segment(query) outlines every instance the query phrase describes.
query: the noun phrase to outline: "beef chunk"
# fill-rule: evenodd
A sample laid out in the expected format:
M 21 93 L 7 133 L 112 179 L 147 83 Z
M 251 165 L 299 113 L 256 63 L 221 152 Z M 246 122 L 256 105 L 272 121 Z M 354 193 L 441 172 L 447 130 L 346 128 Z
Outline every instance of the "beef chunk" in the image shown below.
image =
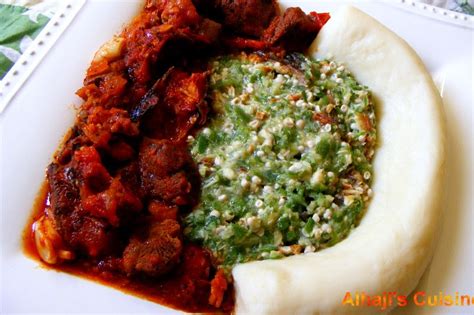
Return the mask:
M 180 172 L 169 176 L 154 180 L 150 190 L 149 191 L 151 196 L 154 197 L 160 198 L 166 201 L 170 201 L 178 205 L 185 205 L 189 203 L 188 200 L 189 200 L 188 195 L 191 193 L 192 187 L 191 183 L 189 182 L 187 174 L 184 172 Z
M 134 194 L 141 199 L 143 196 L 143 192 L 141 188 L 140 179 L 140 175 L 138 161 L 134 161 L 129 164 L 118 170 L 117 175 L 120 178 L 123 185 Z
M 131 111 L 131 117 L 133 121 L 137 121 L 143 118 L 144 115 L 152 111 L 155 107 L 159 105 L 161 101 L 163 92 L 167 83 L 168 78 L 173 68 L 169 69 L 162 77 L 158 79 L 142 98 L 137 106 L 134 107 Z
M 313 41 L 319 30 L 320 26 L 319 22 L 315 20 L 315 17 L 306 14 L 299 8 L 292 7 L 287 9 L 282 16 L 276 17 L 262 35 L 262 40 L 273 46 L 280 46 L 289 51 L 304 51 L 311 43 Z
M 170 73 L 169 81 L 164 94 L 164 101 L 168 106 L 173 108 L 177 116 L 189 115 L 199 109 L 200 104 L 202 103 L 206 93 L 207 87 L 207 73 L 193 73 L 189 74 L 179 70 L 175 70 Z
M 191 0 L 177 0 L 173 1 L 162 1 L 163 5 L 163 10 L 161 14 L 161 19 L 164 24 L 168 24 L 172 25 L 177 28 L 184 27 L 194 26 L 198 24 L 201 20 L 201 18 L 197 12 L 195 7 Z
M 153 13 L 159 17 L 158 21 L 163 24 L 167 24 L 172 25 L 176 27 L 188 27 L 193 25 L 199 22 L 201 18 L 197 12 L 192 0 L 147 0 L 145 4 L 145 9 L 150 12 Z
M 60 217 L 71 213 L 79 201 L 79 189 L 75 184 L 76 174 L 72 168 L 61 166 L 55 163 L 53 163 L 48 166 L 47 173 L 47 177 L 50 189 L 50 199 L 53 218 L 58 220 L 57 224 L 60 229 L 61 226 Z
M 152 216 L 155 221 L 159 222 L 163 221 L 167 219 L 178 220 L 178 210 L 179 210 L 177 206 L 168 205 L 160 201 L 152 200 L 148 206 L 148 210 L 149 212 Z
M 125 92 L 126 94 L 127 79 L 123 73 L 119 73 L 109 72 L 110 73 L 103 74 L 96 80 L 92 77 L 86 77 L 84 86 L 76 92 L 77 95 L 86 101 L 86 103 L 83 104 L 82 108 L 87 109 L 96 106 L 102 106 L 107 108 L 120 107 L 122 98 Z M 93 75 L 97 74 L 96 66 L 94 63 L 88 71 L 89 74 Z M 91 102 L 87 102 L 89 98 Z
M 175 28 L 190 28 L 195 32 L 186 34 L 191 39 L 210 43 L 216 40 L 220 31 L 220 24 L 200 16 L 195 7 L 195 1 L 189 0 L 175 0 L 171 1 L 157 0 L 147 0 L 145 7 L 149 10 L 153 10 L 154 12 L 158 12 L 162 23 L 165 24 L 165 28 L 171 25 Z M 198 37 L 195 35 L 201 35 Z
M 91 109 L 85 123 L 80 125 L 82 132 L 95 147 L 114 159 L 120 161 L 125 161 L 130 159 L 134 156 L 134 151 L 130 144 L 127 143 L 127 138 L 138 136 L 139 132 L 137 124 L 131 121 L 130 117 L 127 111 L 115 108 L 109 109 L 103 108 L 98 106 Z
M 94 218 L 84 213 L 80 205 L 79 188 L 74 184 L 78 182 L 77 172 L 73 168 L 61 166 L 52 163 L 48 168 L 48 180 L 50 187 L 50 192 L 51 213 L 55 226 L 63 241 L 73 249 L 94 257 L 104 252 L 106 252 L 114 236 L 109 232 L 108 223 L 98 218 Z
M 192 200 L 191 193 L 193 188 L 192 181 L 193 172 L 192 171 L 192 160 L 187 149 L 185 144 L 172 142 L 167 140 L 159 140 L 145 139 L 140 147 L 139 160 L 141 179 L 143 189 L 149 197 L 159 199 L 169 203 L 180 205 L 190 204 Z
M 215 43 L 219 36 L 221 28 L 220 24 L 199 16 L 191 0 L 149 0 L 146 4 L 147 10 L 127 28 L 123 34 L 126 40 L 125 45 L 126 54 L 124 59 L 129 78 L 129 105 L 135 104 L 141 100 L 155 80 L 171 66 L 183 63 L 188 64 L 190 51 L 194 57 L 209 48 L 209 44 Z M 183 45 L 187 49 L 182 49 Z
M 215 43 L 218 39 L 221 33 L 222 28 L 221 24 L 214 21 L 210 19 L 204 18 L 206 19 L 203 19 L 199 26 L 199 29 L 197 30 L 198 34 L 200 40 L 206 43 Z
M 127 274 L 144 274 L 155 277 L 164 274 L 173 268 L 179 261 L 182 249 L 182 242 L 180 238 L 180 227 L 177 221 L 168 219 L 161 222 L 152 222 L 147 231 L 142 232 L 132 237 L 129 244 L 124 251 L 123 258 L 124 269 Z
M 125 213 L 138 211 L 142 208 L 140 200 L 121 184 L 119 177 L 112 178 L 101 162 L 97 151 L 92 147 L 83 147 L 75 152 L 71 162 L 64 166 L 52 163 L 48 168 L 48 182 L 50 186 L 50 212 L 57 230 L 65 244 L 75 250 L 91 257 L 96 257 L 113 251 L 117 242 L 117 236 L 114 227 L 119 225 L 119 220 Z
M 153 174 L 153 177 L 162 177 L 176 173 L 178 171 L 187 165 L 192 160 L 184 144 L 178 144 L 165 140 L 154 140 L 147 138 L 145 138 L 142 143 L 139 155 L 139 161 L 142 174 Z
M 272 20 L 278 13 L 278 7 L 275 0 L 194 0 L 195 4 L 202 13 L 223 24 L 225 28 L 239 35 L 255 37 L 259 37 Z
M 80 252 L 92 257 L 97 257 L 112 252 L 117 244 L 116 233 L 105 220 L 93 217 L 83 213 L 80 209 L 76 209 L 72 215 L 64 219 L 67 224 L 67 233 L 65 236 L 67 243 Z
M 75 150 L 79 147 L 84 145 L 89 142 L 88 138 L 82 134 L 82 132 L 76 124 L 75 126 L 71 128 L 68 132 L 67 140 L 63 144 L 58 150 L 55 155 L 55 159 L 59 165 L 64 165 L 69 163 Z
M 137 212 L 141 210 L 142 206 L 140 199 L 131 192 L 127 187 L 123 185 L 119 176 L 112 177 L 102 163 L 98 152 L 92 147 L 83 147 L 76 151 L 73 157 L 71 164 L 75 169 L 78 175 L 78 185 L 80 190 L 81 200 L 81 206 L 84 211 L 92 216 L 105 219 L 113 226 L 119 226 L 121 215 L 131 212 Z
M 208 76 L 207 72 L 201 72 L 189 74 L 175 68 L 171 68 L 163 77 L 158 80 L 142 99 L 137 107 L 132 110 L 132 118 L 135 120 L 141 120 L 142 129 L 146 135 L 155 139 L 172 139 L 178 141 L 183 140 L 191 129 L 198 123 L 203 124 L 206 119 L 208 109 L 207 104 L 204 99 L 207 91 L 207 80 Z
M 77 150 L 74 154 L 70 165 L 73 167 L 77 176 L 77 182 L 81 192 L 81 197 L 102 191 L 110 185 L 111 177 L 101 161 L 100 155 L 94 147 L 90 147 L 84 146 Z
M 127 214 L 140 211 L 142 207 L 141 201 L 128 190 L 122 184 L 118 178 L 114 178 L 108 188 L 102 192 L 84 197 L 81 204 L 84 210 L 95 217 L 103 218 L 107 220 L 111 225 L 116 227 L 120 225 L 120 216 L 127 216 Z

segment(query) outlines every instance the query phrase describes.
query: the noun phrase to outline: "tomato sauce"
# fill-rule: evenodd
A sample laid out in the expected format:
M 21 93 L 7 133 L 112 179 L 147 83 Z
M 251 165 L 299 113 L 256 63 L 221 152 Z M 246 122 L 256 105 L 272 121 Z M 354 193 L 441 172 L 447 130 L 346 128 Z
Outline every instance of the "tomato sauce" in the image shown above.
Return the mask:
M 38 262 L 42 268 L 63 272 L 108 286 L 128 294 L 175 309 L 190 312 L 230 313 L 233 308 L 233 287 L 228 288 L 224 297 L 224 301 L 220 308 L 211 307 L 208 302 L 206 292 L 202 292 L 196 295 L 191 292 L 193 285 L 192 275 L 187 276 L 185 272 L 181 274 L 183 268 L 177 268 L 176 272 L 172 272 L 164 277 L 159 279 L 142 277 L 129 277 L 121 273 L 108 271 L 102 271 L 98 264 L 88 259 L 80 259 L 70 262 L 54 265 L 48 265 L 43 262 L 38 254 L 36 247 L 32 228 L 32 224 L 44 214 L 45 208 L 49 203 L 49 195 L 47 181 L 42 186 L 35 201 L 33 209 L 27 225 L 23 233 L 23 252 L 30 258 Z M 196 251 L 196 247 L 189 245 L 185 250 L 191 248 Z M 209 290 L 208 286 L 204 284 L 203 288 Z

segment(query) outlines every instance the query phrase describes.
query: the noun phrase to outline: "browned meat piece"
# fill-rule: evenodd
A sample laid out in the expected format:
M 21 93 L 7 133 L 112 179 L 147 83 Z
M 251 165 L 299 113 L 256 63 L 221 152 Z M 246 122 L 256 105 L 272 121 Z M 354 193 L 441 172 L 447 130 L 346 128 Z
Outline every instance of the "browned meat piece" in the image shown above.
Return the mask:
M 154 10 L 161 9 L 163 6 L 165 1 L 163 0 L 146 0 L 144 8 L 147 10 Z
M 172 40 L 177 38 L 189 40 L 190 42 L 211 44 L 216 41 L 220 33 L 221 28 L 220 24 L 211 20 L 204 18 L 198 14 L 196 8 L 191 0 L 183 0 L 159 1 L 149 1 L 147 6 L 155 8 L 155 14 L 159 16 L 161 24 L 150 28 L 150 31 L 153 32 L 160 37 L 160 35 L 171 35 Z
M 299 8 L 292 7 L 287 9 L 282 16 L 276 17 L 262 35 L 262 39 L 270 45 L 273 46 L 280 46 L 289 51 L 303 51 L 307 49 L 316 36 L 320 28 L 319 22 L 312 15 L 307 15 Z
M 129 161 L 133 159 L 136 153 L 132 146 L 124 139 L 120 137 L 113 137 L 109 143 L 108 147 L 100 150 L 104 155 L 113 160 L 119 162 L 124 162 Z
M 70 129 L 66 137 L 67 140 L 63 143 L 56 153 L 55 158 L 58 164 L 63 165 L 69 163 L 75 150 L 79 147 L 88 143 L 88 139 L 82 133 L 79 127 L 76 125 Z
M 141 210 L 142 206 L 140 199 L 123 185 L 119 177 L 112 178 L 102 163 L 98 152 L 92 147 L 83 147 L 76 151 L 71 162 L 78 175 L 82 209 L 87 213 L 95 217 L 106 219 L 112 226 L 118 226 L 120 222 L 119 218 L 121 214 L 125 214 L 131 212 L 137 212 Z
M 206 19 L 203 19 L 199 26 L 199 27 L 196 31 L 199 36 L 195 37 L 195 40 L 209 44 L 214 43 L 217 41 L 221 33 L 222 28 L 221 24 L 214 21 L 210 19 L 204 18 Z
M 156 222 L 160 222 L 165 220 L 167 219 L 178 220 L 178 210 L 179 210 L 177 206 L 171 206 L 159 201 L 154 200 L 153 199 L 148 206 L 148 210 L 151 215 Z
M 103 220 L 86 215 L 78 209 L 69 217 L 66 220 L 69 226 L 68 228 L 69 236 L 67 240 L 72 247 L 82 252 L 91 257 L 97 257 L 112 252 L 116 243 L 116 232 L 110 228 L 109 224 Z
M 75 151 L 71 165 L 74 169 L 78 180 L 78 186 L 80 190 L 82 198 L 92 194 L 100 192 L 106 189 L 110 185 L 111 177 L 101 161 L 99 154 L 95 148 L 85 146 Z
M 139 157 L 139 163 L 142 185 L 143 189 L 149 197 L 156 198 L 172 203 L 180 205 L 189 204 L 191 195 L 192 186 L 189 171 L 192 166 L 192 160 L 185 144 L 181 143 L 175 143 L 168 140 L 154 140 L 145 138 L 140 148 Z
M 124 137 L 135 137 L 139 135 L 139 130 L 136 122 L 132 122 L 127 111 L 115 108 L 107 109 L 97 106 L 99 107 L 93 107 L 88 114 L 86 122 L 80 126 L 83 133 L 94 146 L 102 151 L 116 160 L 121 161 L 128 160 L 134 156 L 134 149 L 126 142 Z
M 50 201 L 52 208 L 52 214 L 54 218 L 58 218 L 61 216 L 70 214 L 79 202 L 79 190 L 75 183 L 76 175 L 73 169 L 69 167 L 66 168 L 54 163 L 48 166 L 47 173 L 48 182 L 50 187 Z M 58 228 L 61 228 L 60 223 Z
M 168 219 L 161 222 L 156 222 L 152 223 L 147 231 L 142 235 L 137 235 L 132 237 L 129 244 L 124 251 L 123 258 L 124 269 L 127 274 L 144 274 L 155 277 L 163 274 L 169 271 L 179 262 L 182 249 L 182 242 L 180 238 L 180 227 L 177 221 Z
M 138 161 L 134 161 L 126 166 L 122 168 L 117 172 L 117 176 L 120 177 L 122 184 L 135 195 L 141 199 L 143 196 L 143 192 L 141 188 L 140 177 L 140 173 L 139 168 Z
M 185 144 L 174 143 L 166 140 L 154 140 L 147 138 L 145 138 L 142 143 L 139 156 L 139 161 L 142 172 L 151 173 L 157 177 L 162 177 L 173 174 L 180 170 L 191 162 L 191 157 Z
M 113 227 L 119 225 L 120 218 L 130 212 L 139 212 L 142 207 L 140 199 L 122 184 L 119 177 L 112 178 L 101 162 L 98 152 L 92 147 L 83 147 L 75 152 L 71 162 L 65 166 L 60 166 L 56 164 L 51 164 L 48 169 L 48 181 L 50 185 L 51 197 L 51 214 L 58 232 L 68 246 L 94 257 L 110 251 L 115 240 L 115 233 Z
M 124 74 L 120 74 L 111 72 L 103 75 L 100 79 L 94 80 L 77 91 L 76 94 L 86 101 L 82 107 L 83 108 L 88 108 L 96 106 L 102 106 L 107 108 L 120 107 L 122 97 L 126 91 L 127 80 Z M 86 79 L 86 83 L 91 80 Z
M 153 0 L 147 2 L 145 12 L 130 25 L 124 32 L 126 46 L 124 59 L 131 82 L 130 93 L 131 104 L 138 102 L 145 94 L 151 86 L 151 80 L 156 80 L 158 75 L 164 72 L 171 66 L 177 64 L 175 59 L 168 60 L 165 56 L 170 55 L 189 56 L 181 51 L 180 46 L 175 44 L 186 42 L 187 51 L 198 51 L 216 41 L 220 33 L 220 24 L 214 22 L 199 16 L 191 0 Z
M 101 106 L 109 108 L 114 107 L 129 109 L 142 99 L 154 81 L 173 65 L 177 65 L 177 60 L 188 61 L 188 51 L 199 52 L 216 42 L 221 30 L 221 24 L 200 16 L 191 0 L 151 0 L 146 2 L 145 9 L 123 32 L 105 45 L 90 66 L 83 87 L 76 92 L 85 102 L 81 108 Z M 187 49 L 180 49 L 184 42 Z
M 48 168 L 48 182 L 50 186 L 50 190 L 51 214 L 57 231 L 65 243 L 73 249 L 94 257 L 110 250 L 115 235 L 110 230 L 109 225 L 101 219 L 91 217 L 83 212 L 80 206 L 79 192 L 79 188 L 74 184 L 78 182 L 77 171 L 70 166 L 66 167 L 60 166 L 56 164 L 51 164 Z
M 259 37 L 272 20 L 278 13 L 278 7 L 275 0 L 193 0 L 198 8 L 203 14 L 220 23 L 227 29 L 236 34 L 254 37 Z
M 160 18 L 160 22 L 164 24 L 169 24 L 177 27 L 184 26 L 189 26 L 199 22 L 201 17 L 199 16 L 193 3 L 191 0 L 146 0 L 145 7 L 146 11 L 152 13 Z
M 149 191 L 151 196 L 155 198 L 159 198 L 163 200 L 168 202 L 172 202 L 178 205 L 185 205 L 190 203 L 189 195 L 191 194 L 192 186 L 188 179 L 188 175 L 184 172 L 180 172 L 169 176 L 154 180 Z
M 167 24 L 172 25 L 177 28 L 194 26 L 201 22 L 201 18 L 197 12 L 195 7 L 191 0 L 176 0 L 174 1 L 160 1 L 164 4 L 163 6 L 163 10 L 161 14 L 161 20 L 163 24 Z
M 120 222 L 120 216 L 126 215 L 131 212 L 139 212 L 142 207 L 141 201 L 123 186 L 118 178 L 114 178 L 108 188 L 102 192 L 84 197 L 81 203 L 83 210 L 89 213 L 95 217 L 104 218 L 113 226 L 119 226 Z
M 195 4 L 192 0 L 174 0 L 170 1 L 158 0 L 148 0 L 145 7 L 149 10 L 155 11 L 160 17 L 163 26 L 159 27 L 161 32 L 166 32 L 172 29 L 190 29 L 190 32 L 186 32 L 179 34 L 187 36 L 191 39 L 208 43 L 214 42 L 217 39 L 221 29 L 220 24 L 200 16 L 196 9 Z
M 206 120 L 208 109 L 207 104 L 204 99 L 207 91 L 208 72 L 190 74 L 174 68 L 171 68 L 162 78 L 158 80 L 150 90 L 146 94 L 137 107 L 132 110 L 132 119 L 136 121 L 141 119 L 142 130 L 149 136 L 156 139 L 172 139 L 176 141 L 183 140 L 191 129 L 198 123 L 203 124 Z
M 175 129 L 175 133 L 171 138 L 176 141 L 180 141 L 185 139 L 191 129 L 197 124 L 204 124 L 207 118 L 208 106 L 204 99 L 207 92 L 208 72 L 190 74 L 177 70 L 170 75 L 170 79 L 164 95 L 164 102 L 167 108 L 170 108 L 174 115 L 175 119 L 175 128 L 169 127 L 171 130 Z
M 203 100 L 207 90 L 207 73 L 195 73 L 187 74 L 186 72 L 175 70 L 170 75 L 164 96 L 164 102 L 170 107 L 174 108 L 174 111 L 178 117 L 183 116 L 189 116 L 189 114 L 198 110 L 200 105 Z
M 131 113 L 131 117 L 133 121 L 137 121 L 143 117 L 146 114 L 152 110 L 162 102 L 163 94 L 164 89 L 165 90 L 168 79 L 174 68 L 170 68 L 164 75 L 155 82 L 151 89 L 149 89 L 136 107 L 132 109 Z

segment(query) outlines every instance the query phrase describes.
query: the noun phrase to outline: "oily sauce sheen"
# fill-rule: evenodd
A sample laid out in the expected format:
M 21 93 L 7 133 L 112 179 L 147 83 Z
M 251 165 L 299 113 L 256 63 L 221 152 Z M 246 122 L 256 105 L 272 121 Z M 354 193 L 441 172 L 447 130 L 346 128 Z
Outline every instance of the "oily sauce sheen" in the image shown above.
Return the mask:
M 191 312 L 231 312 L 234 306 L 234 294 L 230 270 L 223 267 L 222 263 L 198 242 L 192 243 L 183 233 L 183 218 L 200 204 L 201 178 L 189 149 L 188 139 L 196 135 L 213 113 L 210 107 L 209 60 L 220 55 L 259 51 L 259 55 L 281 60 L 290 52 L 303 52 L 311 43 L 330 15 L 313 12 L 307 15 L 300 8 L 288 8 L 282 15 L 275 0 L 202 1 L 198 0 L 147 0 L 141 13 L 97 52 L 87 72 L 82 87 L 75 93 L 85 101 L 78 110 L 75 123 L 59 148 L 46 171 L 46 178 L 24 233 L 24 249 L 27 255 L 44 263 L 45 267 L 80 276 L 173 308 Z

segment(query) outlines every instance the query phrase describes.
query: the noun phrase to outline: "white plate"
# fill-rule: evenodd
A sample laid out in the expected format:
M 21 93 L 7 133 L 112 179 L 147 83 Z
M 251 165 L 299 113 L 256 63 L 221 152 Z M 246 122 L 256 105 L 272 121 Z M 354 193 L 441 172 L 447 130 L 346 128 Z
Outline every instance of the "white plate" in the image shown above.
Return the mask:
M 73 104 L 78 104 L 79 100 L 74 95 L 75 90 L 81 86 L 83 76 L 94 53 L 99 47 L 135 15 L 140 6 L 136 1 L 89 0 L 77 17 L 18 93 L 0 118 L 1 163 L 0 256 L 0 313 L 67 313 L 175 313 L 157 304 L 139 299 L 108 287 L 65 274 L 39 268 L 37 263 L 25 257 L 21 250 L 21 235 L 37 192 L 44 178 L 44 170 L 67 128 L 72 125 L 74 118 Z M 363 1 L 355 5 L 376 18 L 403 38 L 417 51 L 437 81 L 442 83 L 449 132 L 448 181 L 446 187 L 448 198 L 443 229 L 435 256 L 418 289 L 433 294 L 439 293 L 452 294 L 458 293 L 474 295 L 473 262 L 473 173 L 473 94 L 473 30 L 438 21 L 385 3 Z M 395 311 L 404 314 L 434 314 L 446 313 L 471 314 L 474 308 L 464 307 L 426 308 L 406 308 Z M 287 0 L 282 3 L 300 6 L 307 11 L 332 11 L 341 3 L 332 1 L 295 1 Z

